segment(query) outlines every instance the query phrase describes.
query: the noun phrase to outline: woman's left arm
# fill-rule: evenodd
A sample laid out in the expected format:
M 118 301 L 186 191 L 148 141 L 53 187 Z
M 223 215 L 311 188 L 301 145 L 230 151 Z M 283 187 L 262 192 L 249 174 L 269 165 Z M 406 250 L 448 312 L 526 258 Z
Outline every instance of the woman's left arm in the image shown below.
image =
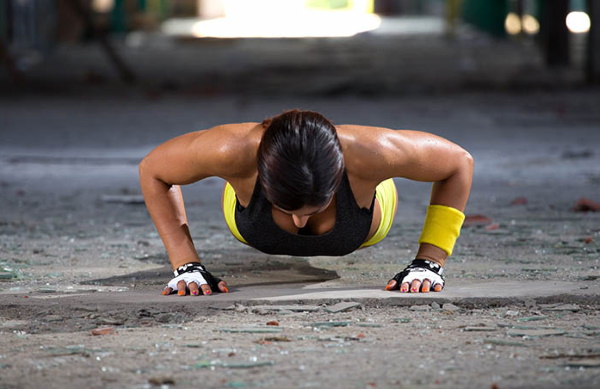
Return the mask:
M 464 212 L 471 188 L 474 162 L 470 154 L 457 144 L 435 135 L 423 132 L 374 128 L 361 128 L 360 154 L 364 166 L 369 166 L 378 175 L 377 180 L 398 177 L 433 183 L 430 200 L 417 254 L 415 258 L 418 262 L 416 268 L 427 265 L 433 270 L 441 273 L 446 259 L 451 253 L 464 219 Z M 443 288 L 443 281 L 432 280 L 428 272 L 409 271 L 404 274 L 410 277 L 394 277 L 385 289 L 399 289 L 404 292 L 428 292 L 432 286 L 435 292 Z
M 419 243 L 419 248 L 413 264 L 423 265 L 427 270 L 442 274 L 446 259 L 451 254 L 464 220 L 464 212 L 471 190 L 474 163 L 472 156 L 465 150 L 456 144 L 432 134 L 408 131 L 396 131 L 396 142 L 401 142 L 400 148 L 407 152 L 404 160 L 398 166 L 398 175 L 413 180 L 433 182 L 430 201 Z M 399 286 L 401 292 L 427 292 L 433 287 L 433 291 L 442 291 L 443 283 L 430 278 L 438 278 L 425 271 L 408 271 L 407 278 L 391 280 L 386 289 L 394 289 Z

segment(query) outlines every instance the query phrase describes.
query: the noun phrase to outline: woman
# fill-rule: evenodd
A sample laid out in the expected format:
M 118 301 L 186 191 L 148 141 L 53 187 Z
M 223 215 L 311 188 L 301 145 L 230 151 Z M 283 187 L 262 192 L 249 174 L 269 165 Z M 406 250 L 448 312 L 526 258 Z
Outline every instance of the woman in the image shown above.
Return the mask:
M 162 294 L 209 295 L 214 291 L 228 292 L 226 282 L 212 276 L 201 263 L 189 231 L 180 185 L 188 184 L 216 175 L 226 180 L 222 204 L 228 228 L 238 240 L 266 253 L 308 256 L 313 255 L 344 255 L 382 240 L 390 229 L 396 210 L 397 194 L 392 178 L 399 177 L 415 180 L 433 182 L 431 197 L 416 257 L 408 267 L 396 275 L 387 283 L 386 289 L 417 293 L 442 290 L 444 283 L 442 275 L 446 258 L 450 255 L 460 231 L 472 181 L 473 161 L 470 154 L 455 144 L 429 133 L 353 125 L 335 126 L 318 112 L 291 110 L 259 123 L 228 124 L 174 138 L 157 147 L 144 158 L 139 167 L 141 186 L 148 210 L 167 251 L 175 275 Z

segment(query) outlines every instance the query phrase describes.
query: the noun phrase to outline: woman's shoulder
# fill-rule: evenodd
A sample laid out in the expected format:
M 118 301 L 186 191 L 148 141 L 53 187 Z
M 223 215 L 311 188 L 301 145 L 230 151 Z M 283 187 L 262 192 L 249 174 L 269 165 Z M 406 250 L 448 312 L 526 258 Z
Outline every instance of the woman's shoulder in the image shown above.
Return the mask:
M 349 148 L 351 150 L 360 150 L 364 151 L 375 150 L 379 150 L 392 142 L 397 146 L 409 141 L 407 134 L 411 131 L 403 130 L 397 130 L 383 127 L 356 125 L 340 125 L 336 127 L 338 137 L 343 147 Z
M 220 174 L 223 178 L 242 176 L 249 174 L 253 174 L 256 164 L 256 155 L 262 134 L 264 130 L 259 123 L 249 122 L 247 123 L 240 123 L 220 125 L 209 129 L 197 132 L 195 138 L 191 144 L 192 150 L 201 160 L 208 157 L 212 160 Z
M 262 131 L 264 131 L 260 123 L 252 122 L 245 122 L 243 123 L 237 123 L 223 124 L 204 130 L 199 131 L 196 133 L 200 136 L 215 138 L 226 141 L 230 143 L 248 143 L 254 133 L 259 137 L 262 136 Z
M 347 169 L 349 174 L 358 176 L 364 179 L 377 181 L 386 179 L 389 174 L 386 168 L 391 162 L 396 166 L 402 165 L 403 155 L 407 154 L 412 142 L 410 138 L 404 130 L 394 130 L 387 128 L 370 126 L 350 125 L 342 125 L 336 127 L 344 155 Z

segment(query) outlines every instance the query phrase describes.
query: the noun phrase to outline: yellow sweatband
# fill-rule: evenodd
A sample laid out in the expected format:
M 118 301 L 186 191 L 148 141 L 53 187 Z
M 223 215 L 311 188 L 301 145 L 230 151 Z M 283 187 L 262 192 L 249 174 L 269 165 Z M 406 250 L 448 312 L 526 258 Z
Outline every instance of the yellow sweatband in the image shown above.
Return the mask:
M 427 210 L 426 216 L 421 236 L 419 240 L 419 244 L 426 243 L 433 245 L 445 251 L 449 257 L 451 255 L 456 241 L 460 234 L 460 230 L 464 221 L 465 217 L 464 213 L 454 208 L 441 205 L 430 205 Z

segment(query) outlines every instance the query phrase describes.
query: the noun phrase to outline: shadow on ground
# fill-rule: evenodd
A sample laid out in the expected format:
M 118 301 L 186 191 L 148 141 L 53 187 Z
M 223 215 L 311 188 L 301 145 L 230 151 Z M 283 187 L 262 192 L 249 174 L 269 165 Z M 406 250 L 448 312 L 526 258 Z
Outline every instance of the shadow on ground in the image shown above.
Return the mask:
M 215 266 L 208 266 L 211 273 L 239 286 L 274 285 L 312 283 L 323 282 L 340 278 L 337 272 L 311 266 L 308 259 L 279 257 L 267 259 L 261 257 L 244 263 L 238 262 L 223 262 Z M 92 280 L 82 283 L 88 285 L 125 286 L 135 289 L 144 289 L 148 286 L 154 286 L 165 285 L 172 277 L 170 265 L 155 269 L 142 271 L 124 275 Z

